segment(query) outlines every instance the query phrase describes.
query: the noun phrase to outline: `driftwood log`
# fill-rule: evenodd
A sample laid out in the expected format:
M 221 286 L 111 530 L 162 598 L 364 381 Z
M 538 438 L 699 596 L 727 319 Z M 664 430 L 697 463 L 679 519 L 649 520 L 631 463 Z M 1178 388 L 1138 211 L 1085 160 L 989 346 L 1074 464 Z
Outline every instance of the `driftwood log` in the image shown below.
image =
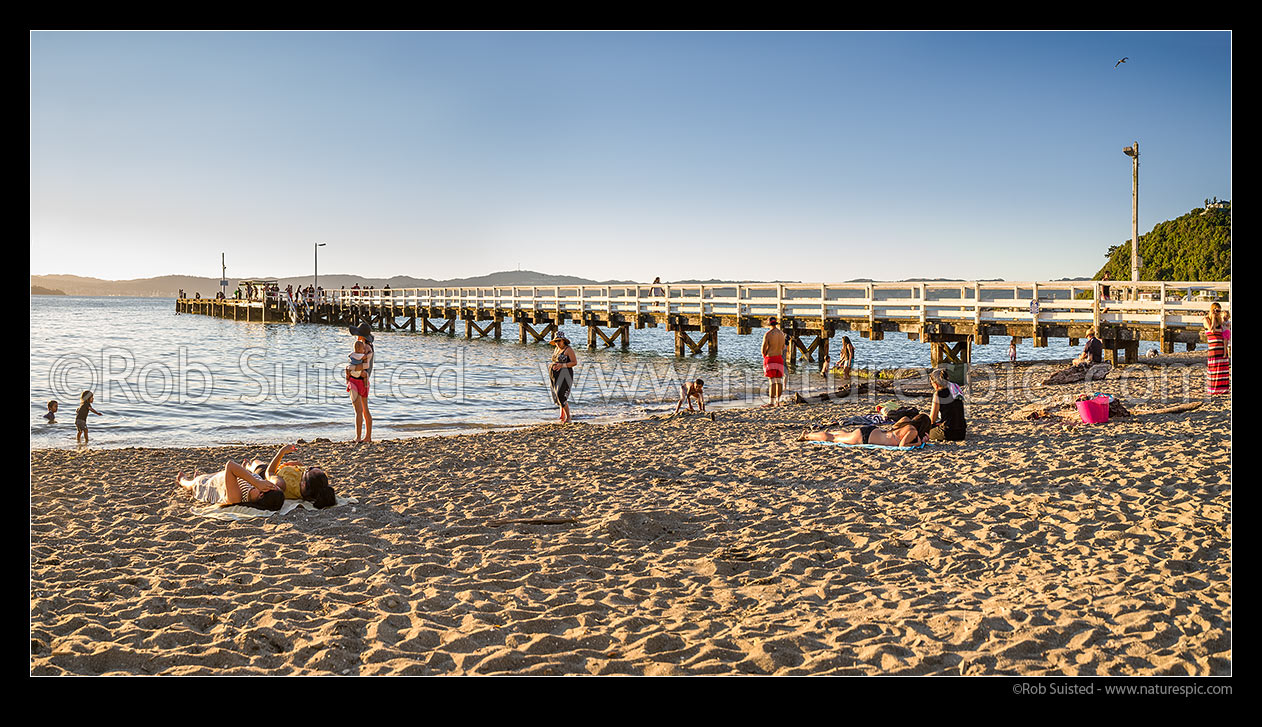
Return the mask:
M 933 391 L 901 391 L 896 389 L 892 381 L 865 381 L 855 384 L 850 384 L 831 392 L 823 393 L 801 398 L 800 403 L 811 403 L 835 400 L 842 400 L 875 392 L 876 394 L 890 396 L 899 395 L 907 397 L 916 397 L 927 398 L 933 395 Z
M 511 524 L 525 524 L 548 525 L 576 523 L 580 521 L 575 518 L 509 518 L 489 521 L 488 525 L 493 527 Z
M 1155 409 L 1134 412 L 1136 416 L 1143 416 L 1165 414 L 1185 412 L 1194 410 L 1200 408 L 1204 402 L 1192 402 L 1188 403 Z

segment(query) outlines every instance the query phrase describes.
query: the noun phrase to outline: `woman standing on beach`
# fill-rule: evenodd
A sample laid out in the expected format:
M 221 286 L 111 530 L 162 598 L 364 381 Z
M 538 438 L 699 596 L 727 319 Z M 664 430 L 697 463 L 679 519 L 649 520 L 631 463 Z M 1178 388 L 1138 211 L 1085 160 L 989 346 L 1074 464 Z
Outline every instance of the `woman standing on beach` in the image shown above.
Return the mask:
M 560 421 L 568 423 L 571 419 L 568 400 L 573 383 L 573 369 L 577 364 L 577 357 L 568 339 L 559 333 L 551 342 L 554 347 L 550 367 L 551 390 L 554 401 L 560 408 Z
M 370 443 L 372 432 L 372 418 L 368 405 L 369 381 L 374 361 L 375 349 L 373 345 L 374 338 L 369 323 L 365 323 L 352 327 L 348 330 L 362 346 L 364 350 L 357 363 L 352 363 L 346 370 L 347 388 L 356 416 L 356 434 L 355 443 Z
M 843 377 L 848 379 L 850 377 L 855 355 L 855 350 L 853 345 L 848 336 L 843 336 L 841 349 L 838 362 L 838 368 L 841 369 Z
M 1230 365 L 1226 354 L 1225 317 L 1219 304 L 1214 302 L 1209 313 L 1205 316 L 1206 338 L 1208 344 L 1207 367 L 1207 387 L 1209 395 L 1226 395 L 1230 393 Z

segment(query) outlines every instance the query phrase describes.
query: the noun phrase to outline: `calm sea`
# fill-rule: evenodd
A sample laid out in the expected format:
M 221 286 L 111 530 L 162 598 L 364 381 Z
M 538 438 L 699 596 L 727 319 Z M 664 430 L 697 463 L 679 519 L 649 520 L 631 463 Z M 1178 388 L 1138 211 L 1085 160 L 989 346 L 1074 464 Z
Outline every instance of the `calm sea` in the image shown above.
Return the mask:
M 353 340 L 345 329 L 333 326 L 235 322 L 202 315 L 176 314 L 172 299 L 97 297 L 31 296 L 31 447 L 75 447 L 75 414 L 81 391 L 92 389 L 100 416 L 88 415 L 92 446 L 191 446 L 354 437 L 354 418 L 342 374 Z M 375 439 L 541 423 L 557 418 L 545 377 L 550 346 L 518 343 L 516 325 L 505 323 L 502 341 L 400 332 L 378 334 L 370 400 Z M 663 328 L 631 330 L 631 349 L 585 350 L 586 331 L 574 324 L 564 327 L 580 358 L 571 408 L 576 419 L 594 421 L 634 418 L 673 407 L 679 381 L 703 378 L 709 398 L 735 402 L 752 399 L 765 389 L 759 356 L 760 336 L 721 330 L 718 356 L 673 357 L 673 336 Z M 928 366 L 928 346 L 892 333 L 874 343 L 853 334 L 858 367 Z M 1036 351 L 1028 340 L 1018 347 L 1020 359 L 1070 358 L 1078 352 L 1062 339 Z M 789 375 L 789 390 L 821 389 L 827 383 L 808 365 Z M 1006 361 L 1008 338 L 993 337 L 989 346 L 974 347 L 975 362 Z M 51 398 L 61 404 L 55 424 L 47 424 L 42 417 Z

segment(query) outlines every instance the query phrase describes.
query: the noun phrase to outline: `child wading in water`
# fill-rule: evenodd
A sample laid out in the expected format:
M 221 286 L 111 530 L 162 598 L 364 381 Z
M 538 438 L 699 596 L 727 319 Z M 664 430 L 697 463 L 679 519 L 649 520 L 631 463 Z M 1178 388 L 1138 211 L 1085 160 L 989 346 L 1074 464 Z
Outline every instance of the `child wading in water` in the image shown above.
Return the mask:
M 55 423 L 55 416 L 59 406 L 58 402 L 55 400 L 50 400 L 47 404 L 47 412 L 43 417 L 50 423 Z
M 94 399 L 94 394 L 90 391 L 85 391 L 81 393 L 80 404 L 76 412 L 76 443 L 88 444 L 88 431 L 86 422 L 88 413 L 90 412 L 100 416 L 100 412 L 94 409 L 91 405 Z

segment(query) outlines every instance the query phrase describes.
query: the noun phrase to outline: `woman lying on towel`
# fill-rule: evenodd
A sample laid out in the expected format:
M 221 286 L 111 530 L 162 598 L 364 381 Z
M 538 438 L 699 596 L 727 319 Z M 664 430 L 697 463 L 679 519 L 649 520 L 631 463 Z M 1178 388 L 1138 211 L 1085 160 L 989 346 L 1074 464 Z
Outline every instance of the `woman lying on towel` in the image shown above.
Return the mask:
M 926 441 L 931 427 L 931 421 L 927 415 L 920 414 L 912 418 L 902 418 L 887 431 L 874 426 L 862 426 L 857 429 L 847 430 L 836 430 L 805 433 L 797 441 L 820 441 L 856 445 L 864 444 L 897 447 L 915 447 Z
M 299 467 L 294 463 L 279 464 L 283 456 L 296 450 L 292 444 L 280 448 L 269 464 L 255 459 L 243 464 L 229 461 L 221 472 L 187 478 L 177 473 L 177 481 L 195 499 L 224 507 L 231 505 L 240 505 L 273 511 L 280 510 L 286 498 L 287 479 L 294 480 L 296 485 L 289 488 L 299 498 L 312 502 L 318 509 L 336 504 L 336 497 L 323 470 L 319 468 L 309 468 L 299 474 L 295 472 L 277 471 Z

